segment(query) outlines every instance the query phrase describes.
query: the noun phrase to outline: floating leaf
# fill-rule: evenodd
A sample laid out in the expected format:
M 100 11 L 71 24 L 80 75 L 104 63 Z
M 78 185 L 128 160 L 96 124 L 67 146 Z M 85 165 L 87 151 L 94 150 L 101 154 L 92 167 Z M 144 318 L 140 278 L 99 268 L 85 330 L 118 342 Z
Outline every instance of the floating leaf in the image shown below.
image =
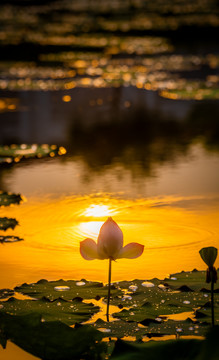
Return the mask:
M 12 243 L 20 241 L 24 240 L 23 239 L 16 236 L 9 236 L 11 235 L 5 236 L 1 236 L 0 234 L 0 243 Z
M 10 228 L 13 229 L 18 225 L 18 221 L 17 220 L 13 218 L 8 218 L 6 217 L 2 218 L 0 216 L 0 230 L 4 230 L 4 231 Z
M 59 147 L 56 145 L 51 145 L 45 144 L 41 145 L 33 144 L 32 145 L 26 144 L 17 145 L 13 144 L 14 145 L 6 146 L 0 146 L 0 157 L 12 158 L 15 163 L 19 161 L 23 158 L 36 158 L 34 157 L 40 158 L 48 156 L 53 157 L 58 155 L 62 155 L 66 154 L 66 149 L 63 147 Z
M 9 339 L 14 343 L 33 355 L 45 360 L 78 360 L 83 358 L 87 360 L 92 359 L 96 360 L 100 359 L 100 355 L 105 350 L 106 345 L 100 342 L 103 336 L 102 333 L 87 325 L 75 328 L 71 328 L 59 321 L 43 322 L 40 315 L 35 313 L 25 316 L 17 316 L 0 313 L 0 343 L 5 343 L 5 339 Z
M 161 315 L 173 314 L 185 312 L 191 310 L 192 310 L 179 305 L 178 303 L 174 304 L 173 303 L 165 304 L 165 305 L 161 303 L 163 305 L 158 307 L 155 305 L 154 307 L 152 303 L 147 303 L 144 305 L 127 309 L 125 309 L 117 313 L 113 313 L 113 316 L 117 318 L 121 319 L 125 321 L 131 321 L 142 322 L 146 320 L 152 321 L 156 321 L 154 320 Z
M 147 328 L 147 336 L 150 336 L 149 337 L 154 334 L 161 335 L 167 335 L 186 336 L 204 336 L 210 328 L 210 323 L 208 324 L 205 323 L 203 324 L 197 321 L 194 321 L 189 318 L 187 318 L 187 319 L 183 321 L 169 320 L 161 322 L 160 324 L 151 322 Z
M 183 272 L 171 275 L 170 278 L 165 278 L 164 281 L 171 289 L 176 290 L 180 289 L 180 287 L 185 285 L 192 289 L 194 291 L 199 291 L 203 288 L 206 287 L 205 277 L 207 272 L 203 271 L 198 271 L 184 272 L 183 270 Z M 176 277 L 176 280 L 171 280 L 171 277 Z
M 185 272 L 178 274 L 174 274 L 173 278 L 177 280 L 166 279 L 162 281 L 157 279 L 153 279 L 146 282 L 156 286 L 144 287 L 145 281 L 141 280 L 134 280 L 129 282 L 125 281 L 119 282 L 116 286 L 124 290 L 125 295 L 112 299 L 112 304 L 126 306 L 142 306 L 149 303 L 153 306 L 153 311 L 155 310 L 157 315 L 165 314 L 166 309 L 167 310 L 166 314 L 178 313 L 191 310 L 195 307 L 203 305 L 206 301 L 203 292 L 198 291 L 206 287 L 205 279 L 205 272 Z M 129 287 L 133 285 L 139 288 L 135 291 L 131 291 Z
M 195 312 L 195 316 L 197 319 L 208 323 L 211 324 L 212 315 L 211 312 L 211 305 L 210 301 L 206 303 L 206 304 L 196 311 Z M 219 325 L 219 298 L 217 297 L 214 302 L 214 311 L 215 321 L 215 325 Z
M 200 271 L 176 273 L 169 278 L 162 281 L 158 279 L 125 281 L 112 284 L 111 304 L 118 306 L 118 312 L 113 312 L 114 322 L 106 323 L 99 319 L 94 325 L 97 328 L 101 328 L 106 336 L 114 336 L 119 337 L 130 336 L 134 336 L 139 338 L 143 336 L 151 336 L 151 334 L 166 335 L 181 333 L 185 335 L 196 335 L 205 334 L 210 325 L 208 314 L 203 318 L 195 317 L 195 311 L 198 307 L 202 313 L 209 296 L 203 287 L 206 286 L 204 272 Z M 47 319 L 52 318 L 60 319 L 67 324 L 69 324 L 68 313 L 68 308 L 75 300 L 77 304 L 82 304 L 82 300 L 106 298 L 108 289 L 102 283 L 96 282 L 91 282 L 84 279 L 77 281 L 70 280 L 48 281 L 43 279 L 34 284 L 24 284 L 14 289 L 14 290 L 23 294 L 39 300 L 39 301 L 30 302 L 31 306 L 38 306 L 38 304 L 45 303 L 51 308 L 52 313 L 51 317 L 46 313 Z M 14 303 L 7 302 L 8 307 L 13 306 L 19 308 L 22 301 Z M 155 285 L 148 287 L 144 286 L 145 282 Z M 215 291 L 215 301 L 218 301 L 219 295 Z M 23 306 L 20 311 L 27 310 L 27 306 Z M 60 318 L 60 310 L 63 306 L 63 313 Z M 99 308 L 97 309 L 95 317 L 98 317 Z M 215 319 L 219 320 L 217 310 Z M 81 322 L 80 318 L 78 316 L 77 321 Z M 92 314 L 88 312 L 88 318 Z M 184 320 L 189 317 L 192 319 Z M 109 328 L 111 332 L 107 332 Z M 127 332 L 125 325 L 127 325 Z
M 19 204 L 22 200 L 22 198 L 20 194 L 15 194 L 4 192 L 0 192 L 0 207 L 3 206 L 10 206 L 12 204 Z
M 1 289 L 0 292 L 0 299 L 4 299 L 12 296 L 13 294 L 14 296 L 14 291 L 10 289 Z
M 168 89 L 160 91 L 159 93 L 162 97 L 175 100 L 178 99 L 190 100 L 191 99 L 199 100 L 210 99 L 218 100 L 219 98 L 219 89 L 217 88 L 208 88 L 203 86 L 203 84 L 193 83 L 187 81 L 184 85 L 185 87 L 181 89 Z
M 108 286 L 103 286 L 103 283 L 97 282 L 87 281 L 83 279 L 81 282 L 70 280 L 66 281 L 62 280 L 54 281 L 48 281 L 43 279 L 34 284 L 24 284 L 20 286 L 15 288 L 17 292 L 21 292 L 22 294 L 27 295 L 39 299 L 44 296 L 51 300 L 58 299 L 56 298 L 61 297 L 66 300 L 70 300 L 76 297 L 80 297 L 83 299 L 91 299 L 103 297 L 107 297 L 108 290 Z M 116 289 L 112 289 L 111 292 L 113 296 L 122 294 L 121 290 Z M 79 285 L 83 283 L 82 287 Z M 60 288 L 61 286 L 61 292 L 59 288 Z
M 3 306 L 0 310 L 0 312 L 16 315 L 27 315 L 33 313 L 37 313 L 46 321 L 54 321 L 58 320 L 68 325 L 70 325 L 86 321 L 95 313 L 99 311 L 99 307 L 95 306 L 91 303 L 89 304 L 76 300 L 69 301 L 58 298 L 57 300 L 51 301 L 47 298 L 43 297 L 42 299 L 38 300 L 19 300 L 12 297 L 6 301 L 0 303 Z
M 130 360 L 134 359 L 143 360 L 154 360 L 158 359 L 169 360 L 169 359 L 174 360 L 203 360 L 208 359 L 215 360 L 219 358 L 219 352 L 218 341 L 219 333 L 218 328 L 214 328 L 208 335 L 206 340 L 197 340 L 193 339 L 187 340 L 178 340 L 161 342 L 157 342 L 151 341 L 145 344 L 136 344 L 127 342 L 120 340 L 117 341 L 111 358 L 113 360 Z
M 9 157 L 0 157 L 0 164 L 3 165 L 8 165 L 12 163 L 13 162 L 13 158 Z
M 134 336 L 138 338 L 140 338 L 145 335 L 146 335 L 146 328 L 137 326 L 139 324 L 135 322 L 129 323 L 121 320 L 112 322 L 106 322 L 101 319 L 99 319 L 94 323 L 94 327 L 100 331 L 104 334 L 105 334 L 105 337 L 114 337 L 121 338 L 129 336 Z

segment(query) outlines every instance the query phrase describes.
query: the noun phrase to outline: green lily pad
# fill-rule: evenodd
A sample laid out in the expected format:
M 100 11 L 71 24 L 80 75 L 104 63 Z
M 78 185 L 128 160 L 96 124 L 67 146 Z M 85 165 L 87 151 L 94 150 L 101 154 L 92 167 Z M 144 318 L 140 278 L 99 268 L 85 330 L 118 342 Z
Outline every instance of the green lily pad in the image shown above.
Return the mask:
M 219 358 L 219 350 L 218 343 L 219 331 L 217 327 L 209 333 L 206 340 L 187 339 L 177 340 L 171 341 L 173 340 L 158 342 L 151 341 L 144 344 L 139 344 L 118 340 L 115 344 L 114 350 L 111 359 L 114 360 L 130 360 L 134 359 L 143 360 L 155 360 L 159 359 L 166 360 L 204 360 L 208 359 L 215 360 Z
M 13 218 L 8 218 L 6 217 L 2 218 L 0 216 L 0 230 L 4 230 L 4 231 L 10 228 L 13 229 L 18 225 L 18 221 L 17 220 Z
M 195 309 L 203 307 L 210 298 L 208 290 L 204 291 L 205 281 L 205 272 L 199 271 L 195 271 L 193 272 L 183 272 L 179 274 L 174 274 L 169 278 L 162 281 L 154 279 L 148 281 L 138 280 L 134 280 L 130 282 L 124 281 L 117 284 L 119 288 L 123 289 L 125 295 L 112 298 L 111 303 L 115 305 L 119 305 L 120 308 L 124 307 L 123 311 L 113 313 L 113 316 L 128 322 L 133 321 L 145 324 L 152 322 L 159 316 L 168 318 L 168 315 L 171 315 L 183 313 L 188 313 L 188 316 L 194 316 Z M 218 298 L 219 300 L 219 295 L 216 291 L 215 296 L 215 304 Z M 219 318 L 216 311 L 216 318 Z
M 12 163 L 13 162 L 13 158 L 11 157 L 0 157 L 0 165 L 7 165 Z
M 0 313 L 0 343 L 4 345 L 9 338 L 14 343 L 33 355 L 45 360 L 71 360 L 88 359 L 100 360 L 102 354 L 106 348 L 106 344 L 100 342 L 103 336 L 100 332 L 88 325 L 72 328 L 59 321 L 43 322 L 41 320 L 41 315 L 33 313 L 25 316 L 17 316 Z
M 152 318 L 156 317 L 160 315 L 168 315 L 191 311 L 195 308 L 202 306 L 206 303 L 206 295 L 201 292 L 193 293 L 165 292 L 155 288 L 156 289 L 147 289 L 147 291 L 130 295 L 133 298 L 123 305 L 126 306 L 132 305 L 130 309 L 124 309 L 118 313 L 114 313 L 113 316 L 121 318 L 125 320 L 136 321 L 141 321 L 147 317 Z M 115 300 L 111 302 L 115 304 Z M 143 298 L 144 300 L 143 304 L 142 302 Z
M 59 298 L 56 300 L 52 301 L 44 297 L 39 300 L 19 300 L 12 297 L 4 302 L 0 302 L 1 306 L 0 312 L 10 314 L 22 316 L 23 315 L 27 315 L 33 313 L 37 313 L 46 321 L 54 321 L 58 320 L 68 325 L 70 325 L 86 321 L 95 313 L 99 311 L 99 307 L 95 306 L 91 303 L 89 304 L 76 300 L 69 301 Z
M 121 320 L 112 322 L 106 322 L 101 319 L 99 319 L 94 323 L 94 327 L 98 330 L 104 334 L 104 337 L 114 337 L 121 338 L 129 336 L 134 336 L 138 338 L 140 338 L 145 335 L 146 335 L 146 328 L 140 327 L 139 327 L 137 322 L 133 322 L 129 323 Z
M 24 240 L 23 239 L 16 236 L 12 236 L 8 235 L 9 236 L 0 236 L 0 243 L 4 244 L 7 243 L 12 243 L 20 241 Z
M 180 289 L 181 286 L 186 285 L 190 288 L 195 291 L 199 291 L 204 288 L 206 288 L 206 287 L 210 289 L 210 285 L 206 283 L 206 271 L 200 271 L 194 270 L 190 272 L 183 272 L 170 275 L 170 277 L 169 278 L 165 278 L 164 281 L 170 288 L 175 290 Z
M 188 90 L 189 86 L 187 84 L 187 88 L 181 89 L 170 89 L 159 92 L 159 94 L 163 97 L 173 99 L 184 99 L 188 100 L 193 99 L 198 100 L 211 99 L 215 99 L 215 100 L 219 99 L 219 89 L 217 88 L 206 88 L 201 85 L 203 84 L 199 84 L 199 86 L 196 85 L 196 86 L 192 84 L 191 86 L 192 90 Z
M 184 321 L 176 321 L 172 320 L 162 321 L 153 321 L 152 319 L 148 322 L 148 326 L 142 326 L 135 322 L 129 322 L 121 320 L 113 322 L 106 322 L 100 319 L 98 319 L 94 325 L 96 329 L 104 333 L 106 337 L 115 337 L 119 338 L 130 337 L 135 337 L 135 340 L 140 340 L 145 337 L 160 336 L 170 335 L 183 336 L 201 336 L 205 335 L 210 328 L 210 323 L 203 326 L 198 322 L 194 322 L 189 318 Z
M 147 328 L 147 336 L 150 336 L 152 334 L 163 335 L 167 335 L 186 336 L 204 336 L 209 330 L 211 326 L 210 324 L 202 323 L 194 321 L 189 318 L 185 319 L 187 320 L 181 321 L 169 320 L 161 322 L 160 324 L 151 322 Z
M 117 318 L 121 319 L 125 321 L 132 321 L 141 322 L 147 319 L 154 319 L 160 316 L 160 315 L 164 315 L 164 316 L 172 314 L 176 314 L 192 310 L 192 308 L 183 306 L 180 306 L 179 302 L 163 303 L 165 304 L 162 303 L 158 306 L 152 304 L 154 303 L 147 302 L 141 306 L 133 307 L 128 309 L 124 309 L 121 311 L 117 313 L 113 313 L 113 316 Z
M 15 194 L 4 192 L 0 192 L 0 207 L 3 206 L 10 206 L 12 204 L 19 204 L 22 200 L 22 198 L 20 194 Z
M 207 323 L 211 324 L 211 302 L 209 301 L 203 306 L 199 309 L 195 311 L 195 315 L 196 319 L 200 320 Z M 219 297 L 215 297 L 214 306 L 215 325 L 219 325 Z
M 14 295 L 14 291 L 10 289 L 1 289 L 0 292 L 0 299 L 5 299 L 9 297 Z
M 70 300 L 76 297 L 80 297 L 83 299 L 91 299 L 103 297 L 107 297 L 108 290 L 108 286 L 103 286 L 103 283 L 99 282 L 94 282 L 83 279 L 79 281 L 72 280 L 66 281 L 62 280 L 54 281 L 48 281 L 43 279 L 34 284 L 24 284 L 20 286 L 15 288 L 16 291 L 29 296 L 39 299 L 44 296 L 51 300 L 54 300 L 60 297 L 66 300 Z M 113 288 L 111 292 L 113 296 L 122 294 L 121 290 Z
M 133 305 L 139 307 L 143 306 L 149 310 L 149 304 L 153 305 L 153 311 L 156 315 L 177 313 L 191 310 L 195 307 L 204 305 L 208 296 L 202 292 L 193 290 L 183 282 L 184 286 L 175 286 L 175 289 L 170 287 L 169 283 L 166 283 L 166 281 L 161 281 L 157 279 L 153 279 L 149 281 L 138 280 L 134 280 L 130 282 L 122 282 L 118 283 L 118 287 L 122 289 L 126 293 L 121 297 L 119 297 L 112 299 L 112 303 L 116 305 L 129 306 L 133 307 Z M 206 284 L 201 281 L 201 288 Z M 192 291 L 185 291 L 190 290 Z
M 14 145 L 6 146 L 0 146 L 0 157 L 11 158 L 16 162 L 23 158 L 36 158 L 34 157 L 40 158 L 48 156 L 53 157 L 58 155 L 62 155 L 66 154 L 66 149 L 63 147 L 59 147 L 56 145 L 51 145 L 45 144 L 41 145 L 33 144 L 32 145 L 26 144 L 17 145 L 13 144 Z
M 114 312 L 113 317 L 119 319 L 114 322 L 107 323 L 100 319 L 93 324 L 95 328 L 100 329 L 104 333 L 106 337 L 118 337 L 133 336 L 137 339 L 153 334 L 162 335 L 179 334 L 196 336 L 205 334 L 210 325 L 210 312 L 202 318 L 194 315 L 197 308 L 201 313 L 206 306 L 206 302 L 210 300 L 210 296 L 207 292 L 200 291 L 206 285 L 205 280 L 205 272 L 199 271 L 184 273 L 174 274 L 168 279 L 162 281 L 158 279 L 125 281 L 114 283 L 112 287 L 110 304 L 118 306 L 122 311 Z M 59 319 L 66 324 L 71 324 L 77 322 L 84 322 L 90 318 L 92 314 L 98 313 L 99 307 L 82 302 L 83 299 L 94 299 L 107 298 L 108 287 L 99 282 L 93 282 L 83 279 L 79 281 L 71 280 L 48 281 L 43 279 L 34 284 L 24 284 L 14 289 L 15 291 L 39 300 L 19 300 L 13 299 L 4 303 L 1 312 L 13 313 L 19 315 L 28 314 L 28 312 L 39 312 L 47 322 L 55 319 Z M 88 306 L 87 310 L 78 308 L 73 315 L 69 311 L 69 307 L 73 305 L 76 300 L 76 306 Z M 215 305 L 218 306 L 219 294 L 215 292 Z M 219 319 L 219 315 L 216 309 L 215 314 L 216 319 Z M 193 319 L 181 320 L 178 319 L 186 319 L 186 317 Z

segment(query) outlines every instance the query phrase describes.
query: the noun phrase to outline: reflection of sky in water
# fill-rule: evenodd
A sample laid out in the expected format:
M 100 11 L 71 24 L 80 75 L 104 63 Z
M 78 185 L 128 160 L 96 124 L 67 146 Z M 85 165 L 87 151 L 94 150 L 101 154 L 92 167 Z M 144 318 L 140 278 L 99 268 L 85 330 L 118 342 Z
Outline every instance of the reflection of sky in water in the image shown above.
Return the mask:
M 160 165 L 155 162 L 153 166 L 152 176 L 148 176 L 144 172 L 140 161 L 135 162 L 130 159 L 128 165 L 116 161 L 112 164 L 93 169 L 88 166 L 83 158 L 71 157 L 64 161 L 58 158 L 43 161 L 24 164 L 19 164 L 10 170 L 3 173 L 2 181 L 5 189 L 15 192 L 20 192 L 28 198 L 34 195 L 46 195 L 51 197 L 55 197 L 72 194 L 73 196 L 101 193 L 113 194 L 120 197 L 125 197 L 136 198 L 167 195 L 187 196 L 196 195 L 205 195 L 218 193 L 219 161 L 217 153 L 206 152 L 201 145 L 192 145 L 187 155 L 180 154 L 179 156 Z M 93 216 L 92 207 L 87 210 L 86 215 Z M 103 211 L 104 207 L 98 210 Z

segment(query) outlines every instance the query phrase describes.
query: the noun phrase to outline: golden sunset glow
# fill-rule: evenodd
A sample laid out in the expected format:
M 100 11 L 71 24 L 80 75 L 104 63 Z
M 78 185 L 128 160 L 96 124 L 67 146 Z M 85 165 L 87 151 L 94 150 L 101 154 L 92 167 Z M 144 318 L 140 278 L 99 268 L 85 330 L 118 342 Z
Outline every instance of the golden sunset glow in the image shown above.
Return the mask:
M 218 274 L 219 270 L 219 93 L 219 63 L 218 42 L 214 34 L 219 27 L 219 0 L 189 2 L 185 0 L 168 1 L 122 0 L 4 1 L 0 5 L 0 47 L 2 55 L 0 64 L 0 360 L 81 359 L 128 359 L 132 357 L 161 360 L 170 354 L 174 360 L 181 351 L 184 359 L 201 359 L 217 349 L 216 339 L 219 322 Z
M 98 205 L 92 204 L 85 210 L 84 215 L 88 217 L 102 217 L 111 216 L 113 212 L 113 210 L 110 210 L 109 206 L 105 205 Z
M 78 226 L 79 232 L 85 236 L 86 237 L 96 238 L 98 235 L 100 229 L 103 224 L 103 222 L 99 221 L 90 221 L 86 222 L 81 222 Z
M 73 278 L 78 279 L 85 278 L 91 280 L 107 282 L 107 262 L 97 260 L 87 261 L 82 258 L 79 251 L 79 244 L 86 238 L 91 238 L 96 241 L 100 228 L 110 214 L 119 225 L 124 234 L 124 246 L 130 242 L 138 242 L 146 247 L 141 257 L 133 260 L 130 266 L 130 259 L 122 259 L 117 262 L 113 262 L 113 281 L 125 279 L 130 280 L 134 278 L 150 279 L 154 277 L 163 278 L 169 274 L 184 270 L 201 269 L 205 268 L 199 254 L 200 247 L 213 246 L 218 247 L 218 240 L 219 226 L 218 221 L 219 211 L 212 198 L 203 199 L 192 197 L 169 197 L 133 200 L 129 199 L 109 198 L 103 194 L 95 197 L 70 197 L 54 199 L 38 200 L 29 197 L 28 201 L 19 206 L 4 208 L 4 216 L 17 218 L 21 226 L 10 232 L 25 239 L 21 242 L 2 246 L 0 254 L 0 269 L 4 276 L 1 280 L 1 287 L 13 286 L 23 282 L 34 282 L 47 276 L 48 280 L 55 280 L 59 278 L 69 279 Z M 117 209 L 115 214 L 109 209 Z M 101 215 L 96 217 L 91 213 Z M 218 266 L 218 259 L 215 265 Z M 181 202 L 183 206 L 179 206 Z

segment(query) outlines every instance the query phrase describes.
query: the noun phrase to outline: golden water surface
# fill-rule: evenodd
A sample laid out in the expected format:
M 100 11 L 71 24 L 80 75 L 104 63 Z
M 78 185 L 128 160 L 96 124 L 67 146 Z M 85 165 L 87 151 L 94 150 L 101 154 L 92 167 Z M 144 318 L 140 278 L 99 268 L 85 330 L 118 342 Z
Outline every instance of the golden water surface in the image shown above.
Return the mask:
M 143 255 L 135 260 L 121 259 L 113 263 L 112 281 L 125 279 L 130 280 L 135 278 L 150 279 L 154 277 L 163 278 L 169 274 L 184 270 L 201 269 L 206 268 L 199 255 L 199 251 L 203 246 L 219 246 L 219 207 L 218 176 L 219 162 L 217 154 L 209 156 L 200 146 L 194 146 L 191 159 L 179 159 L 178 164 L 173 166 L 169 164 L 157 170 L 157 176 L 149 179 L 140 176 L 132 179 L 131 172 L 120 167 L 119 177 L 116 166 L 92 175 L 90 179 L 84 179 L 85 166 L 79 159 L 63 162 L 59 159 L 51 159 L 51 161 L 31 163 L 27 166 L 19 165 L 10 172 L 3 175 L 3 183 L 14 192 L 22 192 L 25 201 L 19 205 L 2 208 L 0 216 L 15 217 L 21 224 L 12 231 L 8 230 L 6 234 L 15 235 L 25 239 L 21 242 L 1 245 L 0 258 L 0 268 L 1 272 L 0 287 L 10 288 L 25 282 L 34 282 L 42 278 L 52 280 L 61 279 L 85 279 L 107 282 L 107 261 L 101 260 L 86 261 L 81 256 L 79 250 L 79 242 L 88 237 L 96 239 L 101 226 L 109 215 L 120 225 L 124 235 L 124 244 L 131 242 L 138 242 L 146 246 Z

